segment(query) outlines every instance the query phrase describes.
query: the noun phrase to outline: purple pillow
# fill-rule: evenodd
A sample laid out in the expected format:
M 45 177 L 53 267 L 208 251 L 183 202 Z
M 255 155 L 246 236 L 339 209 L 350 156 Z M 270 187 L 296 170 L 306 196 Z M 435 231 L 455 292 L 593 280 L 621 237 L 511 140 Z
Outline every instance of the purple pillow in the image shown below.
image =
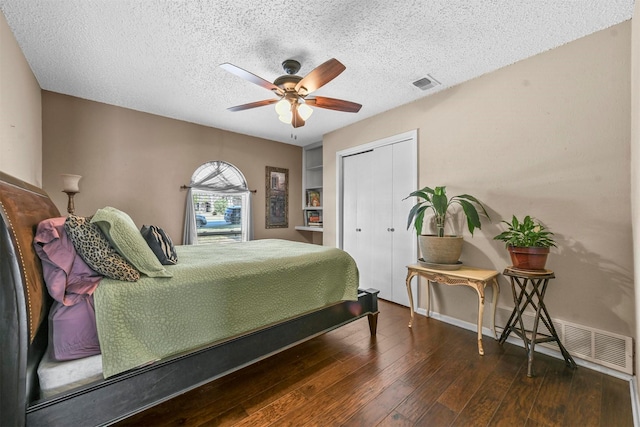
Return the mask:
M 72 360 L 100 353 L 92 295 L 99 283 L 102 277 L 88 266 L 76 251 L 64 228 L 65 217 L 45 219 L 38 225 L 34 242 L 35 249 L 42 262 L 43 275 L 48 291 L 55 301 L 49 313 L 50 337 L 50 346 L 53 358 L 57 360 Z
M 74 305 L 80 295 L 91 295 L 94 291 L 102 277 L 87 265 L 76 251 L 64 228 L 65 217 L 45 219 L 38 225 L 34 241 L 34 247 L 42 262 L 43 274 L 50 295 L 57 301 L 66 305 Z
M 95 355 L 101 353 L 96 324 L 94 307 L 92 295 L 84 295 L 74 305 L 66 306 L 54 301 L 49 316 L 50 334 L 49 344 L 52 358 L 58 361 L 72 360 Z

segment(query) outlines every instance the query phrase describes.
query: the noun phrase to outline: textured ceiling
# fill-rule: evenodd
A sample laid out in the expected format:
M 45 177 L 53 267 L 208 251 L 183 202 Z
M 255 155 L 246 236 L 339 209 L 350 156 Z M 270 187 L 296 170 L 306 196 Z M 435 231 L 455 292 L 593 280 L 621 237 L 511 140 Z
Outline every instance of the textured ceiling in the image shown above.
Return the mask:
M 0 0 L 2 10 L 42 89 L 291 144 L 304 145 L 321 140 L 323 134 L 409 102 L 632 18 L 633 0 L 433 0 L 429 1 L 345 0 L 266 1 L 238 0 L 197 1 L 135 0 Z M 229 112 L 225 108 L 274 97 L 271 92 L 225 71 L 218 66 L 227 61 L 270 81 L 282 74 L 281 62 L 290 57 L 302 62 L 301 77 L 332 57 L 344 63 L 346 71 L 313 94 L 356 102 L 364 105 L 358 114 L 317 109 L 304 127 L 296 129 L 279 121 L 272 105 L 239 112 Z M 429 74 L 442 84 L 425 92 L 411 83 Z

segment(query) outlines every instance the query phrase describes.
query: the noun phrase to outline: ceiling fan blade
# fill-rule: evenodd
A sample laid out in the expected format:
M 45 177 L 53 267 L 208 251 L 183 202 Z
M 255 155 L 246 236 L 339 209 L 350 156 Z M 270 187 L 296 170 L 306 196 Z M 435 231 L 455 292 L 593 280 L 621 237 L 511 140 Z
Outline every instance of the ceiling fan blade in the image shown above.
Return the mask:
M 227 108 L 227 110 L 232 111 L 240 111 L 258 107 L 274 104 L 280 100 L 276 99 L 267 99 L 269 100 L 264 100 L 236 106 Z
M 305 103 L 316 107 L 321 108 L 339 111 L 357 113 L 361 109 L 362 105 L 352 102 L 344 100 L 332 98 L 324 97 L 316 97 L 314 98 L 305 99 Z
M 305 122 L 300 115 L 297 107 L 292 109 L 292 120 L 291 125 L 295 128 L 301 127 L 305 125 Z
M 275 92 L 279 95 L 282 95 L 284 92 L 281 88 L 266 80 L 256 75 L 234 65 L 229 63 L 222 63 L 220 67 L 233 74 L 248 81 L 264 88 Z
M 296 85 L 295 89 L 300 95 L 304 96 L 318 89 L 335 78 L 347 68 L 340 62 L 334 58 L 332 58 L 314 69 L 301 80 Z

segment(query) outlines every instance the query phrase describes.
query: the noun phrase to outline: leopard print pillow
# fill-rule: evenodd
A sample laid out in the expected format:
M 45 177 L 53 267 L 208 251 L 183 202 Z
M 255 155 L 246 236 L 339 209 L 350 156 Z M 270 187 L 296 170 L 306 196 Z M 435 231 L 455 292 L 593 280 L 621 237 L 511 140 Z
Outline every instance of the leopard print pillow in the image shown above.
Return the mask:
M 69 236 L 77 252 L 90 267 L 97 272 L 107 277 L 118 280 L 127 281 L 137 281 L 140 277 L 140 272 L 118 253 L 114 249 L 98 227 L 94 224 L 90 223 L 91 218 L 87 218 L 74 215 L 70 215 L 65 221 L 65 230 Z

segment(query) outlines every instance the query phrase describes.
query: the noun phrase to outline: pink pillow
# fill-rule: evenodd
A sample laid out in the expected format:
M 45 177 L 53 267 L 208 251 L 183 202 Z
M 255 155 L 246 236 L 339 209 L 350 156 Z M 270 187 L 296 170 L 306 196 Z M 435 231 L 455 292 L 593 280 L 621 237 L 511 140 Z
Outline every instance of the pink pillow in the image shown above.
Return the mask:
M 82 295 L 75 305 L 66 306 L 54 301 L 49 316 L 50 333 L 49 346 L 53 358 L 59 361 L 72 360 L 100 354 L 101 350 L 97 333 L 95 314 L 92 295 Z
M 38 225 L 34 241 L 34 247 L 42 262 L 44 279 L 50 294 L 55 300 L 66 305 L 74 305 L 80 295 L 92 295 L 102 277 L 88 266 L 76 251 L 64 228 L 65 217 L 45 219 Z
M 76 251 L 64 228 L 65 217 L 45 219 L 38 225 L 34 242 L 35 249 L 42 262 L 43 275 L 49 293 L 55 301 L 49 313 L 49 324 L 50 346 L 53 358 L 57 360 L 70 360 L 86 357 L 100 353 L 92 295 L 102 277 L 88 266 Z

